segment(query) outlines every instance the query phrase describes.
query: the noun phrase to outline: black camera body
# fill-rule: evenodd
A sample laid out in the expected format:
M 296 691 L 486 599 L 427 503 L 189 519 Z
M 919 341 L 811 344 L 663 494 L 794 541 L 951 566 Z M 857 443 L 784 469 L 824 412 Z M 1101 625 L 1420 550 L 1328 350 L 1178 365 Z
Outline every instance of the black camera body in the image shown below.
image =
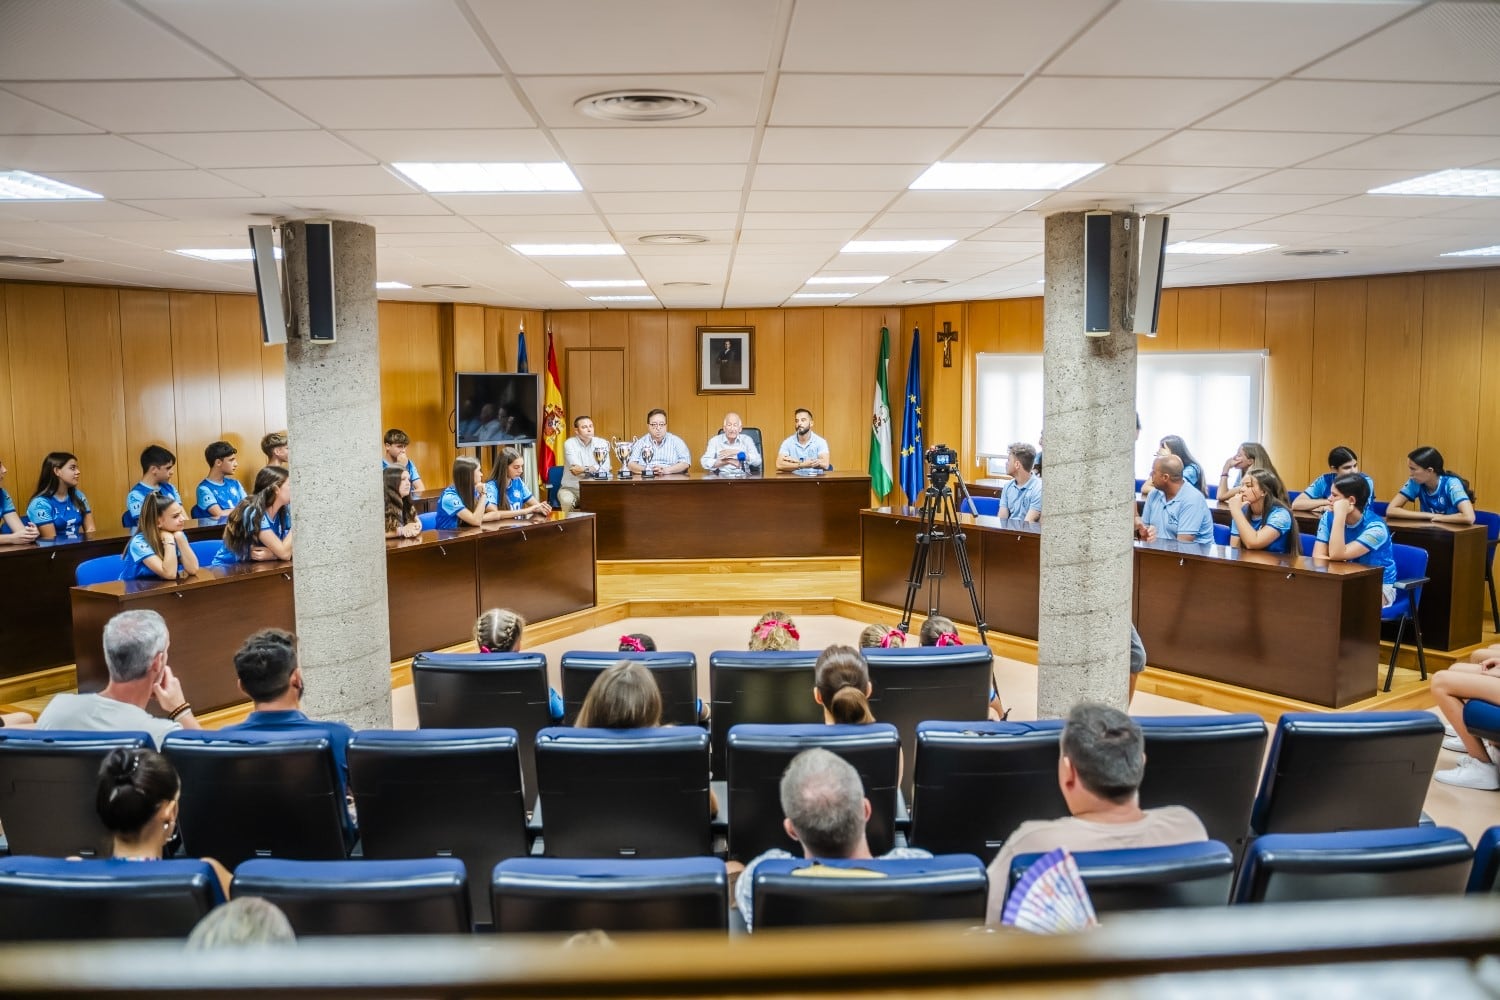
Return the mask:
M 943 444 L 937 444 L 927 450 L 924 457 L 929 467 L 929 484 L 936 491 L 946 490 L 949 477 L 957 468 L 958 458 L 957 452 Z

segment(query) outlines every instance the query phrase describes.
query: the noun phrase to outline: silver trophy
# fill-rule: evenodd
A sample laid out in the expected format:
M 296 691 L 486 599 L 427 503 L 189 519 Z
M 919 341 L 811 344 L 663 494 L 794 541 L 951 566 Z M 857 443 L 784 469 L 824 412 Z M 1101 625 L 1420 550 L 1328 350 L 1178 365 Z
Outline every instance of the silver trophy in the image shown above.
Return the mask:
M 643 444 L 641 451 L 641 463 L 643 466 L 643 477 L 648 478 L 654 478 L 656 474 L 652 464 L 655 451 L 653 441 L 648 437 Z
M 597 480 L 607 480 L 610 474 L 608 466 L 609 446 L 602 441 L 596 439 L 593 444 L 593 454 L 596 464 L 592 474 L 593 478 Z
M 612 439 L 615 452 L 621 462 L 617 475 L 619 479 L 630 479 L 632 474 L 628 466 L 628 461 L 632 448 L 632 443 L 627 440 Z

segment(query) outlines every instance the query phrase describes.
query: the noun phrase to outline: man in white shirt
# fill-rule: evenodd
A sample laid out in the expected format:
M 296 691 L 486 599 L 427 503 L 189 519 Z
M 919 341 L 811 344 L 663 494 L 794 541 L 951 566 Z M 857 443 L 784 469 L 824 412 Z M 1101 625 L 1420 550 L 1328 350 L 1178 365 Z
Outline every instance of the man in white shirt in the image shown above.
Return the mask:
M 748 436 L 742 434 L 743 427 L 740 415 L 731 411 L 724 418 L 722 431 L 709 440 L 700 462 L 704 470 L 714 472 L 727 468 L 741 468 L 747 471 L 760 469 L 762 460 L 754 441 Z M 745 455 L 742 463 L 739 457 L 741 453 Z
M 648 434 L 635 442 L 628 460 L 628 466 L 633 472 L 642 473 L 649 467 L 655 475 L 668 475 L 686 472 L 691 464 L 690 453 L 683 439 L 667 431 L 667 415 L 665 409 L 655 408 L 648 412 Z
M 150 734 L 158 747 L 167 734 L 178 729 L 201 729 L 178 681 L 167 663 L 169 636 L 164 618 L 155 611 L 139 610 L 119 613 L 108 621 L 103 632 L 103 649 L 110 679 L 103 691 L 90 694 L 60 694 L 54 697 L 37 720 L 37 729 L 100 731 L 143 731 Z M 145 709 L 154 700 L 168 718 L 154 717 Z
M 990 866 L 986 923 L 999 924 L 1008 890 L 1013 858 L 1063 848 L 1076 852 L 1173 845 L 1208 840 L 1202 821 L 1187 807 L 1167 806 L 1144 811 L 1139 804 L 1138 792 L 1145 766 L 1144 740 L 1139 725 L 1123 712 L 1097 703 L 1080 703 L 1072 708 L 1061 736 L 1058 781 L 1071 816 L 1055 820 L 1024 822 L 1014 831 Z
M 575 434 L 564 442 L 564 472 L 558 491 L 559 508 L 564 512 L 573 511 L 577 506 L 580 494 L 580 476 L 593 474 L 601 468 L 607 475 L 610 467 L 608 442 L 594 440 L 594 424 L 590 416 L 583 415 L 575 418 L 573 422 Z M 602 461 L 595 449 L 602 446 Z
M 782 442 L 777 459 L 777 468 L 781 471 L 795 471 L 799 469 L 815 468 L 825 470 L 832 468 L 828 443 L 813 432 L 813 417 L 810 410 L 799 407 L 794 413 L 795 433 Z

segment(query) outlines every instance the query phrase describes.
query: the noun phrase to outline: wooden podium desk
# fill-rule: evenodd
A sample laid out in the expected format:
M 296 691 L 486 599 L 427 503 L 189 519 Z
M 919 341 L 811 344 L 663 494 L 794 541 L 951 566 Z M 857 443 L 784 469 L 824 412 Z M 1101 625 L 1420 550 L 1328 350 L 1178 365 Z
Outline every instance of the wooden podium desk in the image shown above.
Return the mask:
M 0 545 L 0 679 L 75 662 L 69 591 L 74 586 L 76 566 L 92 558 L 122 555 L 132 533 L 115 525 L 83 537 L 38 542 L 32 545 Z M 190 521 L 185 533 L 191 541 L 222 537 L 223 520 Z
M 387 541 L 387 584 L 392 658 L 397 660 L 470 640 L 479 610 L 494 606 L 511 607 L 531 621 L 555 617 L 595 605 L 594 517 L 573 512 L 536 522 L 426 533 L 417 538 Z M 104 623 L 122 610 L 151 609 L 163 614 L 172 636 L 169 660 L 198 710 L 209 711 L 244 701 L 231 666 L 233 654 L 250 631 L 270 627 L 294 630 L 293 563 L 252 563 L 226 567 L 208 567 L 184 581 L 121 581 L 72 589 L 72 639 L 78 650 L 78 683 L 80 692 L 101 690 L 109 680 L 100 645 Z
M 860 550 L 858 513 L 870 503 L 870 477 L 865 473 L 834 471 L 813 478 L 780 472 L 741 478 L 725 478 L 694 472 L 648 479 L 637 475 L 628 480 L 580 479 L 580 508 L 598 516 L 598 558 L 616 560 L 839 556 L 855 556 Z
M 1341 707 L 1376 693 L 1381 575 L 1371 567 L 1168 541 L 1134 544 L 1134 618 L 1153 666 L 1332 707 Z M 989 628 L 1025 638 L 1037 639 L 1041 527 L 1021 521 L 959 515 L 977 594 Z M 861 514 L 862 600 L 898 607 L 905 605 L 918 521 L 914 508 L 878 508 Z M 930 605 L 929 587 L 937 585 L 937 610 L 959 622 L 976 623 L 951 550 L 946 552 L 946 576 L 940 581 L 923 581 L 914 609 L 925 613 Z M 951 544 L 933 543 L 929 560 Z

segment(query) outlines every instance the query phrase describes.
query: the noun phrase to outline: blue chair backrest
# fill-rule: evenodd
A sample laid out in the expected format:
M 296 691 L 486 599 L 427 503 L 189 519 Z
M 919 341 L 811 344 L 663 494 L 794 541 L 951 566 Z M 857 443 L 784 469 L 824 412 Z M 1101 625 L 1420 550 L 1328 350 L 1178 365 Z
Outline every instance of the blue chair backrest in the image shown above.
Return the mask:
M 1136 717 L 1143 732 L 1147 765 L 1140 790 L 1140 803 L 1145 809 L 1177 804 L 1191 809 L 1203 823 L 1211 839 L 1229 844 L 1238 859 L 1248 834 L 1252 809 L 1268 737 L 1266 723 L 1256 714 L 1213 716 Z
M 947 855 L 932 858 L 849 860 L 770 859 L 757 865 L 752 890 L 755 929 L 771 927 L 947 921 L 961 920 L 976 923 L 983 920 L 988 884 L 984 863 L 973 855 Z M 815 865 L 877 873 L 871 877 L 811 877 L 793 873 Z
M 561 465 L 549 467 L 546 479 L 547 483 L 548 503 L 555 508 L 559 505 L 558 490 L 561 484 L 566 469 Z
M 471 933 L 471 926 L 466 868 L 457 858 L 424 858 L 412 860 L 291 861 L 279 859 L 252 859 L 237 866 L 230 889 L 233 897 L 254 896 L 266 899 L 283 910 L 298 936 L 329 935 L 403 935 Z
M 936 719 L 985 721 L 993 672 L 993 653 L 987 645 L 941 646 L 861 650 L 869 670 L 873 691 L 869 704 L 878 721 L 893 723 L 899 731 L 906 761 L 915 760 L 917 727 L 922 722 Z M 909 765 L 903 779 L 903 793 L 910 801 L 914 787 L 914 768 Z
M 1057 771 L 1062 720 L 1045 720 L 1031 723 L 932 721 L 918 725 L 915 767 L 915 791 L 911 806 L 910 844 L 938 854 L 967 853 L 991 860 L 1019 824 L 1027 820 L 1057 818 L 1069 813 L 1058 786 Z
M 1500 513 L 1475 510 L 1475 524 L 1483 526 L 1486 530 L 1487 544 L 1492 551 L 1500 541 Z
M 416 698 L 419 727 L 441 729 L 487 729 L 506 726 L 517 731 L 527 808 L 532 809 L 536 798 L 535 739 L 537 732 L 553 723 L 549 702 L 546 655 L 533 652 L 473 654 L 420 653 L 412 662 L 413 685 Z
M 143 732 L 108 733 L 6 728 L 0 729 L 0 819 L 11 853 L 25 855 L 110 857 L 113 840 L 99 819 L 96 803 L 99 771 L 106 756 L 116 748 L 134 749 L 155 747 L 150 735 Z
M 1299 531 L 1299 542 L 1303 557 L 1312 557 L 1314 547 L 1316 540 L 1316 531 Z
M 125 564 L 121 555 L 109 555 L 91 558 L 76 565 L 74 572 L 76 586 L 86 586 L 118 580 Z
M 363 857 L 374 861 L 448 856 L 461 860 L 470 872 L 485 873 L 506 858 L 526 855 L 529 849 L 517 732 L 512 729 L 417 730 L 413 731 L 360 731 L 348 747 L 350 787 L 358 804 Z M 478 923 L 489 923 L 489 890 L 482 876 L 469 881 L 471 912 Z
M 1464 705 L 1463 717 L 1465 726 L 1476 736 L 1496 742 L 1500 742 L 1500 705 L 1471 698 Z
M 860 725 L 797 724 L 793 725 L 737 725 L 729 732 L 727 743 L 728 835 L 730 859 L 746 863 L 772 847 L 800 854 L 802 848 L 785 833 L 780 797 L 780 779 L 793 758 L 812 746 L 827 749 L 850 763 L 859 773 L 873 811 L 865 831 L 871 851 L 878 855 L 888 852 L 894 845 L 901 749 L 901 739 L 894 725 L 878 723 Z
M 709 804 L 708 734 L 698 727 L 616 730 L 559 727 L 543 729 L 536 737 L 539 800 L 542 813 L 544 852 L 549 857 L 599 857 L 654 858 L 701 856 L 712 853 Z
M 1215 522 L 1212 527 L 1215 544 L 1226 546 L 1230 544 L 1230 526 Z
M 1493 893 L 1497 891 L 1497 879 L 1500 879 L 1500 826 L 1491 826 L 1482 833 L 1475 844 L 1473 863 L 1466 889 L 1467 893 Z
M 650 670 L 660 690 L 663 708 L 662 721 L 664 725 L 693 725 L 698 722 L 697 663 L 695 654 L 690 651 L 620 652 L 611 651 L 568 651 L 560 659 L 562 695 L 565 707 L 564 723 L 572 726 L 590 688 L 597 677 L 612 665 L 623 660 L 640 662 Z
M 820 723 L 823 719 L 822 709 L 812 697 L 815 678 L 814 666 L 821 650 L 745 652 L 720 650 L 711 653 L 709 662 L 712 712 L 712 773 L 717 780 L 725 777 L 725 742 L 728 731 L 738 724 L 773 724 Z
M 1426 576 L 1429 554 L 1425 548 L 1396 543 L 1392 547 L 1397 576 L 1399 580 L 1419 579 Z M 1398 602 L 1407 595 L 1408 591 L 1398 590 Z
M 419 513 L 418 518 L 420 524 L 423 531 L 434 530 L 436 526 L 437 510 Z
M 579 860 L 527 857 L 503 861 L 493 869 L 492 888 L 496 932 L 564 933 L 595 929 L 608 932 L 627 931 L 724 930 L 728 928 L 728 882 L 724 862 L 711 856 L 654 860 L 591 859 Z
M 1235 871 L 1235 857 L 1228 844 L 1213 840 L 1178 845 L 1072 853 L 1096 913 L 1188 907 L 1228 905 Z M 1028 868 L 1044 855 L 1028 854 L 1014 857 L 1009 875 L 1012 890 Z
M 1384 501 L 1374 501 L 1369 505 L 1376 515 L 1385 518 L 1388 510 L 1388 502 Z
M 190 546 L 201 567 L 205 567 L 210 564 L 222 545 L 222 538 L 209 538 L 190 542 Z
M 182 782 L 179 822 L 186 855 L 215 858 L 230 869 L 253 856 L 317 860 L 345 858 L 346 802 L 329 738 L 325 734 L 228 732 L 208 731 L 173 731 L 163 742 L 162 751 L 178 771 Z
M 1248 849 L 1236 885 L 1234 902 L 1282 902 L 1454 894 L 1462 893 L 1469 878 L 1473 852 L 1462 833 L 1447 827 L 1412 827 L 1397 829 L 1349 831 L 1339 833 L 1270 835 L 1255 840 Z
M 988 516 L 993 517 L 998 516 L 1000 505 L 999 498 L 994 497 L 970 495 L 963 503 L 961 512 L 981 516 Z
M 185 938 L 199 920 L 224 899 L 218 875 L 206 861 L 195 859 L 171 859 L 150 863 L 111 859 L 72 861 L 49 857 L 13 856 L 0 859 L 0 940 L 15 941 L 155 938 Z
M 1348 713 L 1286 713 L 1280 718 L 1264 769 L 1252 816 L 1251 829 L 1258 835 L 1277 833 L 1314 833 L 1410 826 L 1417 823 L 1431 782 L 1444 732 L 1439 717 L 1424 711 Z
M 773 470 L 775 467 L 775 456 L 766 457 L 762 442 L 762 433 L 759 427 L 743 426 L 740 432 L 749 437 L 755 445 L 757 451 L 762 457 L 763 463 L 769 464 Z

